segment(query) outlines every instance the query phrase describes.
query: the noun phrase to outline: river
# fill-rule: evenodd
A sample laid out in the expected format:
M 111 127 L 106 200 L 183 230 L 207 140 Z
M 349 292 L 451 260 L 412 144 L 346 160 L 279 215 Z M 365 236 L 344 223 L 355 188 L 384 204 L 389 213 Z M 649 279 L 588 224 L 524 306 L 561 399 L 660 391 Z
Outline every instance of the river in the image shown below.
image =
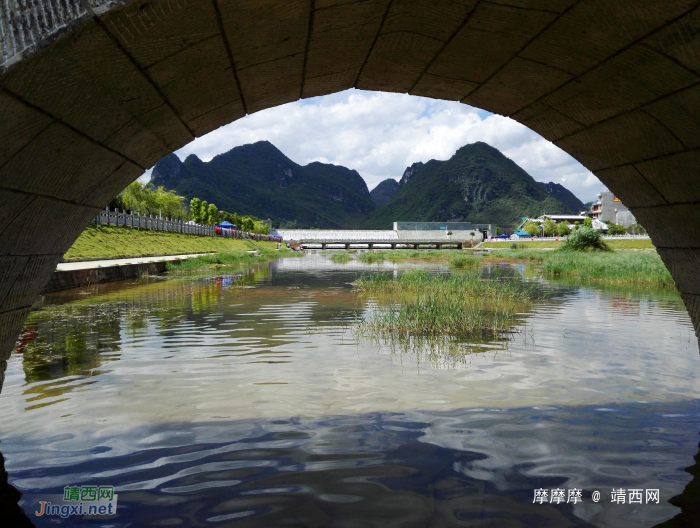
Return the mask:
M 19 503 L 35 526 L 307 526 L 311 527 L 418 526 L 655 526 L 682 511 L 666 501 L 682 493 L 692 478 L 685 469 L 696 462 L 700 424 L 700 356 L 691 323 L 677 292 L 542 281 L 525 265 L 501 265 L 483 270 L 486 275 L 498 268 L 539 285 L 548 295 L 521 316 L 512 334 L 476 343 L 445 339 L 396 343 L 357 334 L 354 323 L 374 301 L 353 291 L 351 284 L 360 274 L 422 268 L 447 273 L 439 264 L 332 262 L 322 253 L 312 253 L 234 272 L 146 278 L 47 295 L 26 321 L 22 342 L 10 360 L 1 400 L 0 446 L 11 485 L 24 495 Z M 78 485 L 113 486 L 119 502 L 115 516 L 35 516 L 40 501 Z M 547 500 L 536 500 L 536 490 L 547 490 Z M 629 490 L 641 490 L 641 505 Z

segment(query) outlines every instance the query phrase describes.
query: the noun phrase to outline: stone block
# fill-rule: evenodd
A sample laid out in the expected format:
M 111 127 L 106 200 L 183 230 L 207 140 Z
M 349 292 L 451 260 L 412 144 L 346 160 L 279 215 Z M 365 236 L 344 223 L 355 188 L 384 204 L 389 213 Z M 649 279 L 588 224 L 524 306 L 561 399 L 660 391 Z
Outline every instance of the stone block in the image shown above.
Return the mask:
M 144 172 L 142 168 L 127 161 L 125 161 L 121 166 L 101 180 L 96 180 L 92 182 L 92 187 L 89 193 L 81 200 L 81 204 L 92 207 L 103 208 L 120 192 L 125 189 L 128 185 L 142 175 Z
M 683 145 L 662 125 L 652 117 L 641 111 L 637 110 L 605 121 L 555 142 L 555 144 L 570 154 L 593 172 L 621 165 L 635 163 L 652 158 L 669 154 L 683 150 Z
M 309 97 L 344 90 L 352 87 L 370 51 L 371 46 L 379 29 L 388 5 L 388 0 L 374 2 L 357 2 L 332 5 L 315 4 L 313 29 L 309 43 L 307 56 L 303 97 Z
M 661 205 L 667 204 L 667 201 L 650 182 L 646 177 L 642 174 L 632 165 L 627 165 L 620 167 L 598 171 L 595 174 L 604 184 L 620 198 L 625 205 L 631 208 L 638 207 Z
M 536 103 L 510 116 L 515 120 L 527 126 L 550 141 L 555 141 L 561 138 L 583 129 L 585 127 L 573 119 L 562 114 L 556 110 L 541 103 Z
M 438 3 L 427 0 L 394 0 L 387 14 L 384 25 L 357 83 L 357 88 L 401 92 L 408 92 L 417 82 L 423 72 L 427 69 L 446 43 L 464 22 L 476 3 L 472 0 L 467 2 L 444 2 Z M 455 75 L 445 76 L 455 78 Z
M 598 66 L 544 98 L 542 102 L 574 120 L 588 126 L 631 110 L 657 99 L 668 93 L 684 88 L 700 80 L 697 76 L 658 53 L 642 46 L 634 46 Z
M 700 12 L 696 9 L 683 17 L 646 38 L 643 43 L 672 57 L 691 70 L 700 73 Z
M 241 70 L 287 57 L 304 53 L 306 45 L 311 11 L 311 0 L 288 0 L 281 2 L 274 0 L 241 0 L 234 2 L 219 2 L 221 17 L 237 70 Z
M 562 71 L 554 69 L 544 65 L 517 58 L 510 62 L 494 76 L 463 100 L 465 103 L 497 113 L 509 116 L 516 113 L 526 106 L 534 102 L 541 97 L 553 91 L 564 83 L 571 79 L 571 76 Z
M 63 254 L 54 255 L 42 255 L 27 257 L 0 257 L 0 312 L 6 311 L 21 307 L 31 306 L 49 280 Z
M 49 198 L 38 196 L 19 212 L 0 234 L 0 256 L 23 256 L 63 254 L 69 248 L 85 227 L 94 217 L 100 208 L 77 205 Z M 61 223 L 61 229 L 53 228 L 59 218 Z
M 0 138 L 0 168 L 4 164 L 51 124 L 50 118 L 0 91 Z
M 700 86 L 693 87 L 679 91 L 644 107 L 644 111 L 651 115 L 664 125 L 688 148 L 700 147 Z
M 303 52 L 289 57 L 249 67 L 238 72 L 248 111 L 251 113 L 300 99 L 303 64 Z
M 574 74 L 581 74 L 594 67 L 623 48 L 642 38 L 667 22 L 683 14 L 693 7 L 693 0 L 650 0 L 630 2 L 621 1 L 613 2 L 594 0 L 583 0 L 578 2 L 557 20 L 523 51 L 521 56 L 535 60 Z
M 537 35 L 556 15 L 549 12 L 523 9 L 494 4 L 482 3 L 474 10 L 465 26 L 461 28 L 430 67 L 429 73 L 444 77 L 464 79 L 475 82 L 484 82 L 493 74 L 514 58 L 526 43 Z
M 688 203 L 684 204 L 672 204 L 661 206 L 630 208 L 634 215 L 649 233 L 655 246 L 658 251 L 665 248 L 686 249 L 700 249 L 700 241 L 696 235 L 700 230 L 700 210 L 696 204 Z
M 152 131 L 150 142 L 163 142 L 165 136 L 173 134 L 187 138 L 174 142 L 166 140 L 160 150 L 167 151 L 174 144 L 183 144 L 193 138 L 149 82 L 123 52 L 116 45 L 102 28 L 91 22 L 63 38 L 53 42 L 45 51 L 30 58 L 24 68 L 11 70 L 4 84 L 5 88 L 25 100 L 47 112 L 99 142 L 104 142 L 134 120 L 142 126 L 146 126 L 141 117 L 163 106 L 167 111 L 160 114 L 159 131 Z M 130 134 L 136 142 L 140 141 L 140 135 Z M 147 160 L 133 160 L 144 165 L 148 165 Z M 163 128 L 173 131 L 163 135 Z
M 100 181 L 113 172 L 123 163 L 124 159 L 65 127 L 55 122 L 42 132 L 18 154 L 0 168 L 0 180 L 2 187 L 32 193 L 40 194 L 74 202 L 79 202 L 91 191 L 96 181 Z
M 9 357 L 14 348 L 15 343 L 22 330 L 23 324 L 30 310 L 29 307 L 0 313 L 0 361 L 6 361 Z M 4 368 L 1 374 L 4 374 Z M 0 389 L 2 388 L 0 384 Z
M 700 266 L 700 248 L 692 249 L 658 248 L 657 251 L 676 282 L 676 286 L 681 293 L 697 295 L 700 294 L 700 274 L 696 273 Z
M 479 85 L 476 83 L 464 80 L 447 78 L 429 74 L 423 74 L 420 78 L 416 85 L 411 91 L 411 95 L 430 97 L 436 99 L 459 101 L 464 98 L 467 94 L 476 89 Z
M 240 100 L 232 67 L 218 23 L 213 3 L 188 1 L 175 3 L 164 0 L 134 2 L 123 9 L 111 13 L 104 18 L 106 26 L 144 70 L 195 135 L 203 135 L 203 129 L 195 129 L 191 123 L 199 117 Z M 238 117 L 242 113 L 242 103 L 239 103 L 241 111 L 235 113 Z M 219 126 L 228 123 L 221 120 Z M 231 116 L 230 112 L 224 116 Z
M 693 323 L 694 328 L 696 337 L 700 338 L 700 295 L 680 293 L 682 298 Z
M 2 188 L 0 186 L 0 236 L 20 213 L 33 202 L 37 197 L 34 195 Z
M 664 197 L 668 203 L 676 203 L 700 201 L 700 152 L 693 150 L 659 158 L 636 164 L 637 169 Z

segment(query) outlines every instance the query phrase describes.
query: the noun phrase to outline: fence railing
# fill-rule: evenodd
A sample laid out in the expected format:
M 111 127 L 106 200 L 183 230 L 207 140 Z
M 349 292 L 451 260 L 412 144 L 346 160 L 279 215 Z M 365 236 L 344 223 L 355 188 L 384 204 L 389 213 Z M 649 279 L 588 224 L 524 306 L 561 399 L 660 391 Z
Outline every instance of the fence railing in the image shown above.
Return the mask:
M 515 240 L 529 240 L 548 241 L 565 240 L 567 236 L 549 237 L 542 237 L 539 236 L 535 237 L 523 237 L 518 239 L 510 238 L 497 238 L 493 237 L 485 241 L 492 242 L 497 242 L 501 241 L 506 242 L 511 242 Z M 636 235 L 626 234 L 624 235 L 604 235 L 600 237 L 603 239 L 650 239 L 649 235 Z
M 111 225 L 183 233 L 207 236 L 215 236 L 263 241 L 271 241 L 282 242 L 283 238 L 279 236 L 257 234 L 239 230 L 210 225 L 191 224 L 180 220 L 124 211 L 106 209 L 98 213 L 93 220 L 95 224 Z

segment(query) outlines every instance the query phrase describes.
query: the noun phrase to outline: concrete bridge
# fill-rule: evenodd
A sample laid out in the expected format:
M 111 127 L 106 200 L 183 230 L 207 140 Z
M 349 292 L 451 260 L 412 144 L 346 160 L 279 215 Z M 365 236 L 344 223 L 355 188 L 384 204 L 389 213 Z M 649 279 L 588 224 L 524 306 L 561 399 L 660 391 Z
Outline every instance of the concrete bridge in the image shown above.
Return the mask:
M 285 241 L 298 242 L 307 247 L 319 247 L 324 250 L 331 247 L 348 249 L 359 246 L 371 249 L 379 247 L 395 249 L 400 248 L 408 248 L 417 249 L 423 246 L 434 247 L 438 249 L 445 247 L 451 247 L 462 249 L 468 244 L 482 241 L 483 237 L 481 233 L 474 232 L 474 237 L 467 233 L 457 233 L 449 236 L 446 231 L 363 230 L 289 230 L 281 229 L 272 231 L 271 234 L 282 236 Z
M 594 172 L 629 208 L 647 229 L 675 280 L 698 330 L 700 323 L 700 0 L 690 0 L 284 0 L 6 0 L 0 3 L 0 372 L 30 308 L 64 252 L 100 209 L 128 184 L 163 157 L 211 130 L 251 113 L 295 100 L 355 88 L 398 92 L 464 102 L 517 120 L 556 144 Z

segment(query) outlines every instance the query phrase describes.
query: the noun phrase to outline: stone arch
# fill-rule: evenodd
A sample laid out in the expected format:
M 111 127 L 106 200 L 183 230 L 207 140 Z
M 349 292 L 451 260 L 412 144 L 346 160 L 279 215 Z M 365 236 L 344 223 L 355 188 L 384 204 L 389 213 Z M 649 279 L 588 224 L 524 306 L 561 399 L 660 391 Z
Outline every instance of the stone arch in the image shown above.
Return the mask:
M 700 2 L 693 0 L 8 0 L 0 5 L 0 362 L 1 372 L 24 319 L 57 262 L 99 208 L 159 159 L 203 134 L 250 113 L 306 97 L 356 88 L 399 92 L 464 102 L 517 120 L 558 145 L 590 169 L 631 208 L 647 229 L 682 293 L 697 330 L 700 326 L 700 280 L 696 279 L 700 249 Z

